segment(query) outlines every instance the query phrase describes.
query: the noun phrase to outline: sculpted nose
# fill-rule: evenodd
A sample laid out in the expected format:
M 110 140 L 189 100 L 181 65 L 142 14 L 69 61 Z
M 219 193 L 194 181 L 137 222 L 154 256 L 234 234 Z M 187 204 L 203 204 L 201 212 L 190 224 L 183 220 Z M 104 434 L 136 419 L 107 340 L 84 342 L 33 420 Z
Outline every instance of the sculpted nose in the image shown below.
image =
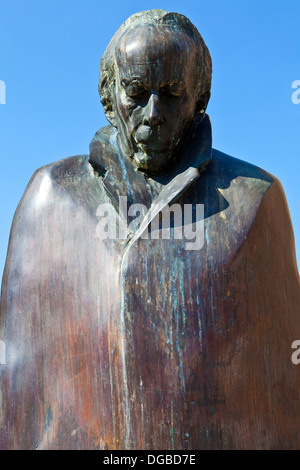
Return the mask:
M 158 93 L 152 92 L 148 100 L 146 114 L 145 112 L 144 124 L 152 125 L 156 125 L 160 123 L 161 121 L 161 112 L 160 101 Z

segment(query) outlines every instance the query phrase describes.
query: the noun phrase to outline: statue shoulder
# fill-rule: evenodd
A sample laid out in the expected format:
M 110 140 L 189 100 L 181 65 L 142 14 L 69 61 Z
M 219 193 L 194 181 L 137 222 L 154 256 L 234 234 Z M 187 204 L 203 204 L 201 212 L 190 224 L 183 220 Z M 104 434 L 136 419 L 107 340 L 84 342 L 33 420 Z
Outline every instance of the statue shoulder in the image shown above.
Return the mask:
M 33 185 L 35 186 L 40 184 L 46 180 L 50 183 L 56 185 L 65 184 L 72 181 L 75 182 L 79 179 L 86 176 L 90 169 L 88 161 L 89 155 L 78 155 L 59 160 L 44 166 L 43 166 L 36 170 L 28 184 L 27 188 Z
M 270 245 L 280 247 L 281 256 L 292 266 L 298 281 L 298 275 L 295 251 L 295 245 L 293 229 L 288 206 L 284 190 L 278 178 L 258 167 L 249 163 L 232 157 L 218 151 L 214 150 L 211 164 L 210 173 L 219 192 L 224 198 L 225 202 L 223 205 L 233 214 L 232 219 L 233 223 L 232 228 L 236 228 L 244 223 L 242 232 L 245 237 L 252 241 L 254 247 L 257 240 L 265 240 L 264 251 L 269 254 Z M 248 240 L 247 247 L 252 244 Z
M 226 222 L 227 229 L 234 234 L 235 240 L 238 236 L 240 243 L 247 235 L 255 222 L 260 221 L 262 229 L 273 230 L 273 226 L 278 224 L 278 213 L 276 210 L 276 205 L 273 200 L 280 204 L 284 213 L 289 217 L 288 209 L 285 198 L 284 192 L 278 179 L 274 176 L 262 169 L 245 161 L 230 156 L 213 149 L 212 158 L 205 172 L 205 183 L 206 191 L 210 196 L 207 200 L 207 217 L 221 214 Z
M 266 171 L 248 162 L 231 156 L 219 151 L 220 150 L 213 149 L 212 154 L 212 159 L 213 171 L 219 175 L 219 181 L 225 185 L 231 181 L 238 178 L 247 178 L 255 180 L 263 186 L 267 188 L 277 179 L 272 175 Z
M 208 177 L 212 180 L 211 184 L 220 191 L 223 195 L 229 199 L 233 206 L 239 206 L 243 204 L 245 209 L 258 209 L 265 195 L 274 183 L 278 184 L 278 179 L 266 171 L 252 164 L 225 154 L 217 150 L 213 149 L 211 162 L 208 171 Z
M 97 204 L 97 197 L 100 201 L 102 192 L 102 182 L 98 176 L 96 176 L 93 167 L 89 164 L 89 155 L 78 155 L 71 157 L 65 158 L 37 169 L 31 178 L 19 203 L 14 216 L 13 228 L 17 225 L 26 222 L 26 226 L 39 218 L 47 218 L 52 211 L 58 213 L 64 210 L 71 211 L 79 206 L 89 211 L 94 209 Z

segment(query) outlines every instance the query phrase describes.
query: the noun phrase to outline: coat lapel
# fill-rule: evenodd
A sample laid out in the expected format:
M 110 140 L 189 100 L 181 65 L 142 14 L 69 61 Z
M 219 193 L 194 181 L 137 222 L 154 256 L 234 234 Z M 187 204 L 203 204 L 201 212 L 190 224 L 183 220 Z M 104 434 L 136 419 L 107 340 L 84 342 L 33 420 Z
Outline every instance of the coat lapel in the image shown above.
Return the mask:
M 180 156 L 171 170 L 152 179 L 162 184 L 162 189 L 158 195 L 154 195 L 149 184 L 146 179 L 144 173 L 136 170 L 128 158 L 122 156 L 117 143 L 117 130 L 111 126 L 104 127 L 96 133 L 90 145 L 90 154 L 89 161 L 103 181 L 103 185 L 113 205 L 127 225 L 127 210 L 132 204 L 141 203 L 145 208 L 142 222 L 134 235 L 130 240 L 130 244 L 134 243 L 144 232 L 159 212 L 176 201 L 199 177 L 211 159 L 212 153 L 211 123 L 207 114 L 203 120 L 195 123 L 186 136 L 184 148 L 178 147 L 178 152 Z M 127 196 L 127 209 L 123 204 L 119 204 L 121 196 Z

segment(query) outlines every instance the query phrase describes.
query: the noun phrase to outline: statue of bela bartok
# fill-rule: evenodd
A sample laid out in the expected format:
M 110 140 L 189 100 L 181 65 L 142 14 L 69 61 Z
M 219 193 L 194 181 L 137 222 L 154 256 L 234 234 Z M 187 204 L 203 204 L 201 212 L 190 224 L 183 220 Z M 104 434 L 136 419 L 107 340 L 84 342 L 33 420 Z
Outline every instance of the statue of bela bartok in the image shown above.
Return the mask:
M 119 29 L 109 44 L 101 61 L 99 91 L 109 125 L 99 130 L 90 144 L 90 154 L 67 158 L 41 168 L 34 174 L 18 207 L 13 223 L 2 287 L 0 340 L 5 344 L 6 358 L 0 366 L 1 384 L 0 441 L 3 449 L 293 449 L 300 446 L 299 372 L 291 360 L 293 340 L 300 339 L 299 313 L 300 293 L 292 227 L 284 193 L 278 180 L 261 169 L 212 149 L 210 120 L 207 115 L 212 70 L 210 54 L 196 28 L 182 15 L 161 10 L 151 10 L 133 15 Z

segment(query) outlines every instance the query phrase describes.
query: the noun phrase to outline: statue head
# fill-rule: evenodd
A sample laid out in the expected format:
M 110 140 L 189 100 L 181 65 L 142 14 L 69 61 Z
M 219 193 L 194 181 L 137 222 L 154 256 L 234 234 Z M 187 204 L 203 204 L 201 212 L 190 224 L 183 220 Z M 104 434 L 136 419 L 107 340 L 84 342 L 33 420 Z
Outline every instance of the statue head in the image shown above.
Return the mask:
M 119 143 L 122 150 L 139 169 L 146 171 L 156 171 L 167 165 L 172 159 L 176 147 L 185 134 L 186 129 L 194 120 L 203 117 L 210 97 L 212 68 L 210 54 L 200 34 L 188 19 L 182 15 L 161 10 L 149 10 L 131 16 L 118 30 L 107 47 L 100 64 L 99 92 L 106 116 L 109 122 L 118 129 Z

